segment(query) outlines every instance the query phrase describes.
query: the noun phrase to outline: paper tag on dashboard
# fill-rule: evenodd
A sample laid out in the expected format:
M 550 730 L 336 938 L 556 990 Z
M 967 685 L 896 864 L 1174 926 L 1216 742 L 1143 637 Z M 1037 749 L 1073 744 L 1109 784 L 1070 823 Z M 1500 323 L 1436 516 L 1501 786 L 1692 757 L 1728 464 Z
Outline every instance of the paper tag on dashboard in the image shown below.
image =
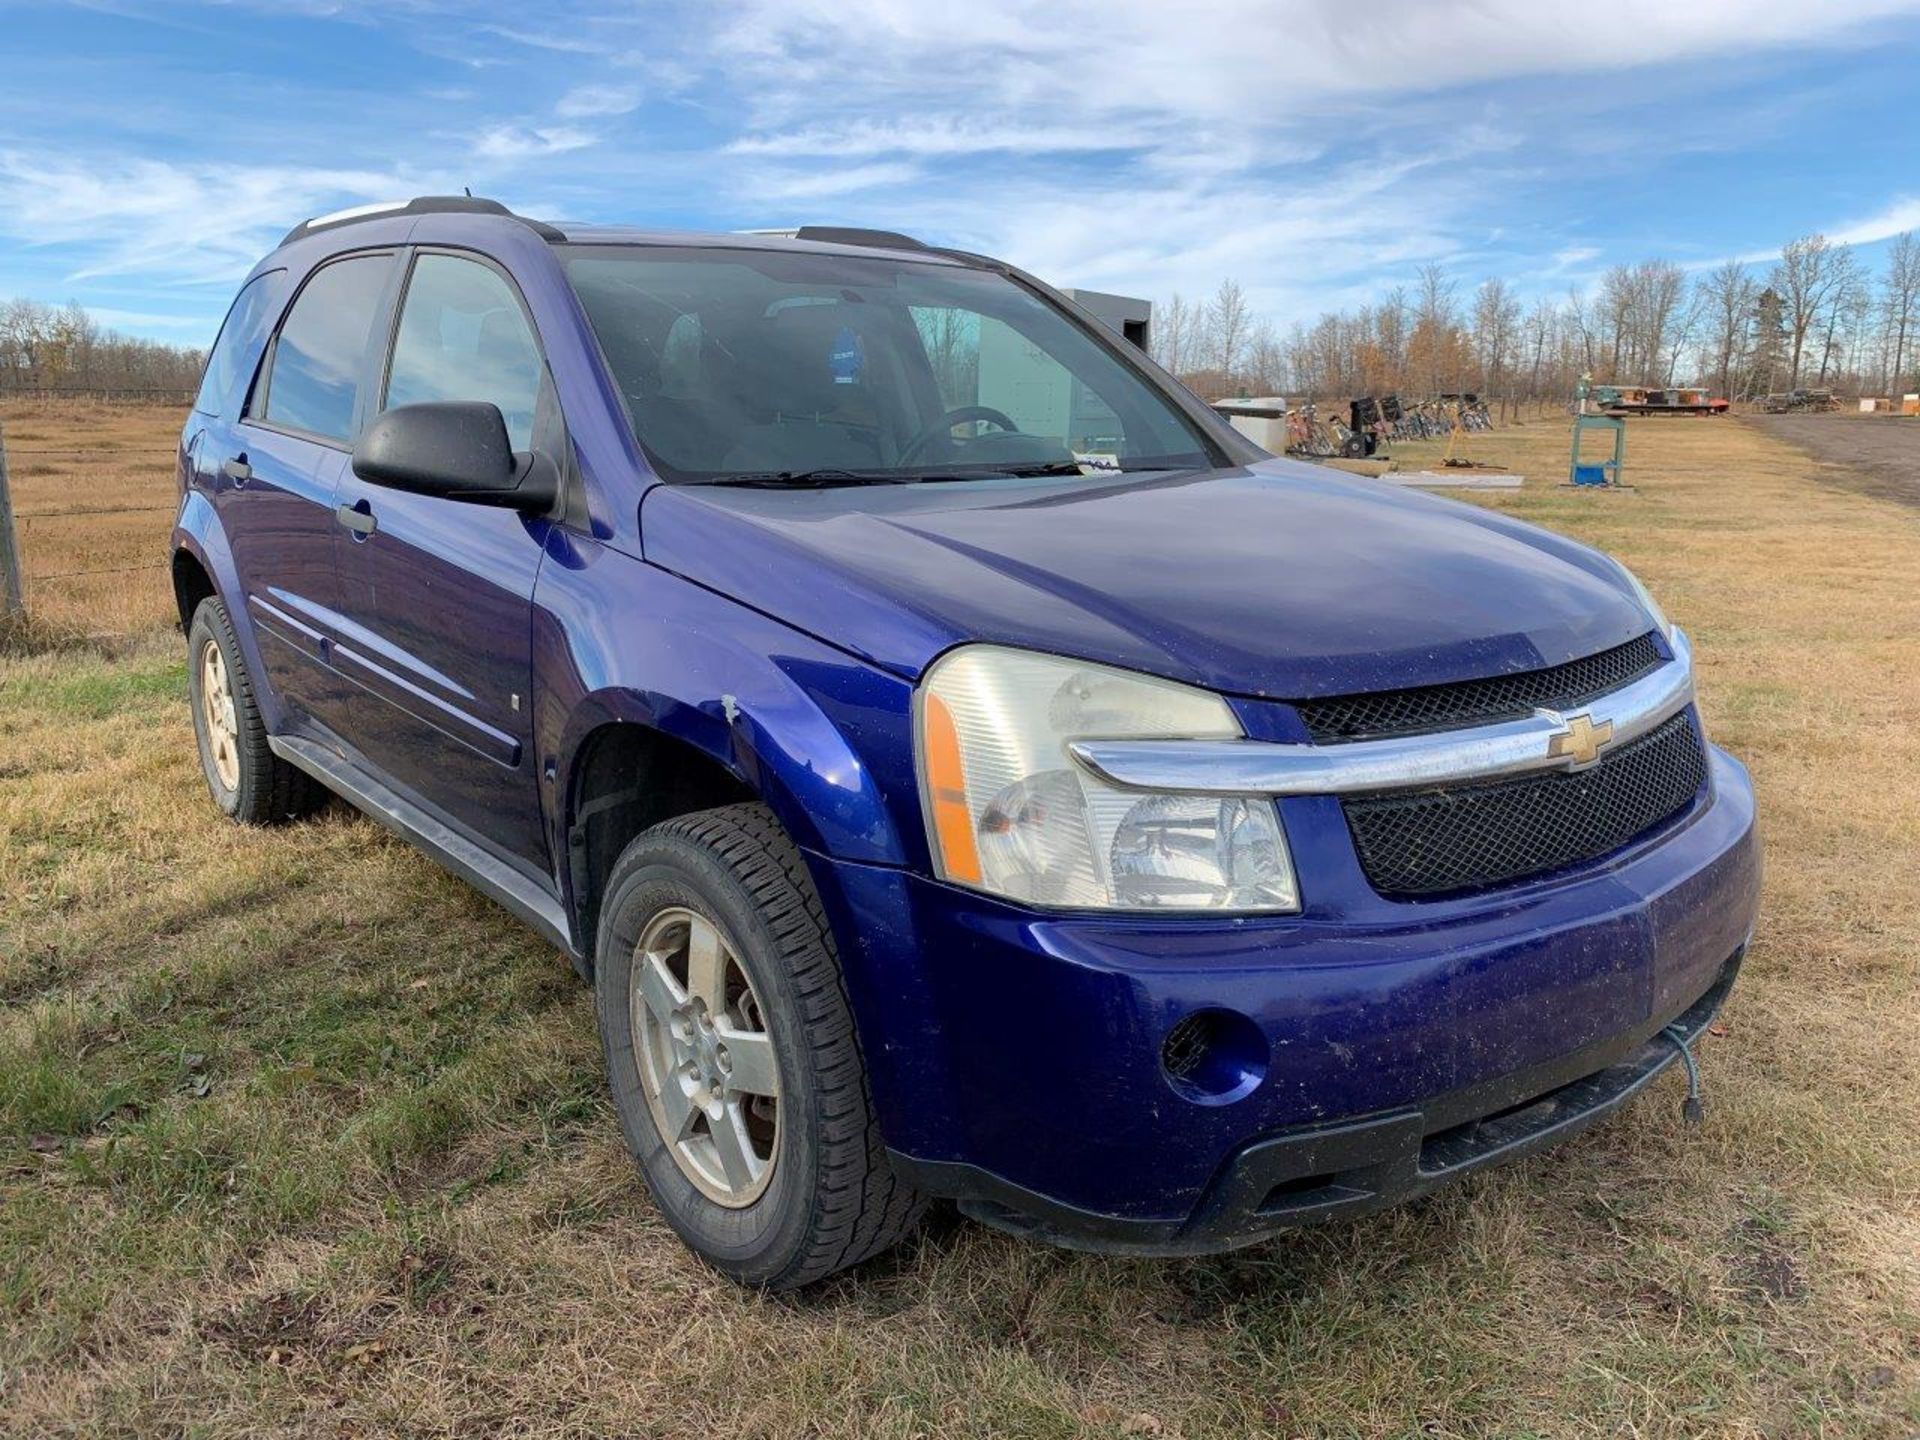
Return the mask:
M 1121 466 L 1117 454 L 1106 452 L 1073 452 L 1073 458 L 1080 468 L 1083 474 L 1121 473 Z

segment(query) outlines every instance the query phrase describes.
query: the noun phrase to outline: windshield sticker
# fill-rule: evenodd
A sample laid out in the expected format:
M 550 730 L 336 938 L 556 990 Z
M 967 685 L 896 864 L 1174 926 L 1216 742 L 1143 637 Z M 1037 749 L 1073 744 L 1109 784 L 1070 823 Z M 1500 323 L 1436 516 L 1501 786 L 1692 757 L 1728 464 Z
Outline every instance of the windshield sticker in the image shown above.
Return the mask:
M 834 339 L 832 351 L 829 358 L 835 385 L 849 385 L 858 383 L 863 363 L 863 351 L 859 337 L 851 326 L 842 326 Z
M 1083 474 L 1120 473 L 1122 468 L 1117 454 L 1110 452 L 1076 452 L 1072 455 Z

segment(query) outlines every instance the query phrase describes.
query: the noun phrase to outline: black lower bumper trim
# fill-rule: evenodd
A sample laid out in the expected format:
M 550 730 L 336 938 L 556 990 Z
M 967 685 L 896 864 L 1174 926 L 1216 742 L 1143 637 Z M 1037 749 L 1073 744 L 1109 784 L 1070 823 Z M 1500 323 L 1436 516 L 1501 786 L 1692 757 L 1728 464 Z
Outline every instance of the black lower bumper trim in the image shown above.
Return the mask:
M 1294 1226 L 1358 1214 L 1412 1199 L 1473 1170 L 1520 1157 L 1568 1138 L 1618 1109 L 1678 1058 L 1679 1050 L 1663 1032 L 1673 1026 L 1690 1042 L 1710 1025 L 1734 983 L 1745 948 L 1730 957 L 1707 990 L 1684 1009 L 1572 1054 L 1407 1108 L 1274 1134 L 1251 1142 L 1233 1155 L 1188 1217 L 1175 1220 L 1139 1219 L 1083 1210 L 1032 1192 L 963 1162 L 922 1161 L 892 1151 L 894 1166 L 924 1190 L 957 1200 L 964 1213 L 992 1226 L 1070 1248 L 1147 1256 L 1210 1253 L 1247 1245 Z

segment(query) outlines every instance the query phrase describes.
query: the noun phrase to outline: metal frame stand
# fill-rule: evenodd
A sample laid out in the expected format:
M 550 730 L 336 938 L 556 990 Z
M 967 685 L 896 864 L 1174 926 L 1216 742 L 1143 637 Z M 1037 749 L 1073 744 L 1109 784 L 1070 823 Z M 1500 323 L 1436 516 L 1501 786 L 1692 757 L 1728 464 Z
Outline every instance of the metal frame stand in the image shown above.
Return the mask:
M 1583 488 L 1628 488 L 1622 480 L 1626 443 L 1626 424 L 1623 418 L 1577 413 L 1573 417 L 1571 453 L 1567 485 Z M 1599 467 L 1606 478 L 1599 482 L 1580 480 L 1579 472 L 1583 465 L 1582 451 L 1583 435 L 1590 430 L 1611 431 L 1613 439 L 1613 451 L 1611 459 L 1600 462 Z

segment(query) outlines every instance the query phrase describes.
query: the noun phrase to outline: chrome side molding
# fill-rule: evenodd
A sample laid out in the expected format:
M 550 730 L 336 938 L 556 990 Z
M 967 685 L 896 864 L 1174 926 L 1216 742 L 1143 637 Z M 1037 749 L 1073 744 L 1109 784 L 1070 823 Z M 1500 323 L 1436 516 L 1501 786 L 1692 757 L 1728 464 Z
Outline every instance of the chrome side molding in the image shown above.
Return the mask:
M 1569 714 L 1543 709 L 1526 718 L 1455 731 L 1326 745 L 1280 743 L 1246 740 L 1081 740 L 1067 746 L 1072 759 L 1094 775 L 1121 788 L 1221 795 L 1342 795 L 1428 787 L 1553 770 L 1578 770 L 1599 762 L 1607 753 L 1655 728 L 1694 702 L 1690 644 L 1682 631 L 1673 630 L 1674 658 L 1632 683 L 1601 696 Z

